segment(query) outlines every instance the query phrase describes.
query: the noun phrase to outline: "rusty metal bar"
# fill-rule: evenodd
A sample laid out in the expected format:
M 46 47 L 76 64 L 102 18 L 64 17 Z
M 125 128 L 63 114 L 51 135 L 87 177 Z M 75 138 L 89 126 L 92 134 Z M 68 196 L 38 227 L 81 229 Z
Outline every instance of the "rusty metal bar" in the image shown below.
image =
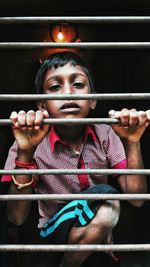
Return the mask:
M 74 174 L 72 175 L 79 174 L 97 174 L 103 175 L 101 174 L 110 175 L 118 174 L 120 175 L 124 174 L 129 175 L 150 175 L 150 169 L 18 169 L 8 170 L 0 169 L 0 175 L 4 175 L 9 174 L 18 175 L 22 174 L 27 175 L 41 175 L 39 174 L 46 175 L 52 175 L 50 174 L 60 175 L 64 174 L 69 175 Z
M 40 244 L 36 245 L 35 244 L 31 245 L 24 245 L 21 244 L 17 245 L 0 245 L 0 251 L 7 251 L 14 252 L 18 251 L 27 252 L 41 252 L 60 251 L 107 251 L 105 252 L 112 251 L 150 251 L 150 244 L 129 244 L 107 245 L 101 245 L 97 244 L 93 245 L 81 245 L 77 244 L 73 245 L 44 245 Z
M 88 99 L 107 100 L 150 100 L 150 93 L 146 93 L 142 92 L 144 93 L 118 93 L 90 94 L 61 94 L 57 95 L 47 94 L 0 94 L 0 101 L 25 101 L 25 100 L 29 101 L 38 100 L 61 100 L 66 99 L 70 100 L 75 99 Z
M 7 194 L 5 195 L 0 195 L 0 201 L 7 201 L 26 200 L 30 200 L 34 201 L 41 200 L 47 201 L 50 200 L 72 200 L 77 199 L 79 200 L 83 199 L 92 200 L 123 200 L 150 200 L 150 194 L 17 194 L 19 195 L 11 194 L 12 195 Z
M 0 49 L 39 49 L 62 48 L 69 48 L 88 49 L 149 49 L 150 47 L 150 42 L 76 42 L 64 43 L 44 42 L 1 42 L 0 45 Z
M 41 23 L 39 24 L 51 23 L 69 22 L 72 23 L 105 23 L 150 23 L 150 16 L 101 16 L 103 17 L 97 16 L 89 16 L 84 17 L 80 16 L 74 17 L 76 16 L 70 16 L 62 17 L 58 16 L 54 17 L 45 16 L 43 17 L 1 17 L 0 20 L 0 24 L 15 24 L 32 23 L 36 24 Z

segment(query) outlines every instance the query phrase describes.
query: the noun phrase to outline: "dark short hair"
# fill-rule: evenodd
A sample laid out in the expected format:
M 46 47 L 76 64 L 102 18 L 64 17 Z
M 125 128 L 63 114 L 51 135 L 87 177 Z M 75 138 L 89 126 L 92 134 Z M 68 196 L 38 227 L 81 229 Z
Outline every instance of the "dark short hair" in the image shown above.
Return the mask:
M 52 68 L 53 67 L 55 68 L 62 67 L 69 63 L 73 66 L 77 66 L 77 65 L 81 67 L 87 76 L 88 77 L 91 91 L 91 93 L 93 93 L 95 92 L 94 87 L 92 73 L 89 66 L 88 65 L 78 54 L 68 51 L 64 51 L 66 52 L 60 52 L 53 54 L 46 59 L 45 60 L 38 71 L 36 76 L 35 83 L 36 92 L 39 94 L 43 94 L 43 82 L 46 72 Z

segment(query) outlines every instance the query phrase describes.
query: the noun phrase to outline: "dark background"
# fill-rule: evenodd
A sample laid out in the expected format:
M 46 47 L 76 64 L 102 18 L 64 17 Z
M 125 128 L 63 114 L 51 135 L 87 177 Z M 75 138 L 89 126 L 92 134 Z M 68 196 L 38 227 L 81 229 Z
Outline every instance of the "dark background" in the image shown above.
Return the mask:
M 92 68 L 97 92 L 102 93 L 149 93 L 150 83 L 150 49 L 82 49 L 81 52 Z M 24 0 L 0 0 L 0 16 L 102 16 L 150 16 L 150 1 L 129 1 L 114 0 L 110 1 L 106 0 L 101 1 L 61 0 L 63 1 L 37 0 L 30 1 Z M 40 61 L 44 59 L 52 50 L 44 49 L 29 49 L 25 50 L 19 49 L 0 49 L 0 94 L 30 94 L 34 93 L 34 79 L 37 71 L 40 65 Z M 91 41 L 96 42 L 128 42 L 132 41 L 141 42 L 150 42 L 150 23 L 128 23 L 102 24 L 77 24 L 79 35 L 82 41 L 89 42 Z M 118 226 L 115 230 L 115 243 L 149 243 L 150 239 L 149 227 L 150 221 L 149 212 L 150 208 L 148 200 L 141 209 L 137 209 L 132 207 L 126 203 L 122 202 L 122 211 Z M 0 42 L 35 42 L 50 41 L 49 33 L 50 25 L 46 24 L 12 24 L 8 25 L 0 25 Z M 33 211 L 25 224 L 17 229 L 10 224 L 8 238 L 9 242 L 20 242 L 33 243 L 33 238 L 31 238 L 31 231 L 33 234 L 33 227 L 37 222 L 37 210 L 35 202 L 33 205 Z M 149 100 L 146 99 L 142 101 L 99 101 L 94 116 L 99 117 L 107 117 L 109 109 L 120 109 L 124 107 L 141 109 L 145 110 L 150 108 Z M 3 168 L 7 156 L 8 150 L 14 140 L 9 126 L 0 126 L 0 168 Z M 23 109 L 27 110 L 31 108 L 36 110 L 36 102 L 29 102 L 8 101 L 0 103 L 0 118 L 9 118 L 11 111 Z M 149 149 L 150 145 L 150 130 L 148 127 L 141 141 L 143 156 L 145 167 L 150 169 Z M 14 263 L 17 265 L 19 261 L 17 256 Z M 31 266 L 34 266 L 34 261 L 31 257 L 29 262 L 33 261 Z M 33 236 L 36 243 L 36 232 Z M 27 266 L 22 261 L 21 266 Z M 25 263 L 30 267 L 29 263 Z M 8 264 L 3 265 L 8 267 Z

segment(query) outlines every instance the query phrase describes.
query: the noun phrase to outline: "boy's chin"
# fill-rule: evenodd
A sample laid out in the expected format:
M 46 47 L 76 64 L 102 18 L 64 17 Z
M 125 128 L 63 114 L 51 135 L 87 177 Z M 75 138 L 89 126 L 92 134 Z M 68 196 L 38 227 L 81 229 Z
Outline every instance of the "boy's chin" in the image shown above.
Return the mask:
M 80 114 L 81 115 L 77 114 L 65 114 L 65 115 L 60 117 L 60 119 L 71 119 L 69 120 L 73 119 L 71 120 L 76 119 L 82 119 L 86 117 L 84 116 L 83 116 Z
M 67 114 L 64 116 L 60 116 L 56 118 L 59 119 L 66 120 L 64 119 L 69 120 L 71 121 L 63 124 L 59 124 L 59 125 L 72 126 L 83 125 L 79 123 L 80 124 L 76 123 L 73 123 L 73 120 L 76 119 L 76 120 L 79 119 L 84 119 L 87 117 L 80 115 L 82 114 L 78 115 L 80 114 Z

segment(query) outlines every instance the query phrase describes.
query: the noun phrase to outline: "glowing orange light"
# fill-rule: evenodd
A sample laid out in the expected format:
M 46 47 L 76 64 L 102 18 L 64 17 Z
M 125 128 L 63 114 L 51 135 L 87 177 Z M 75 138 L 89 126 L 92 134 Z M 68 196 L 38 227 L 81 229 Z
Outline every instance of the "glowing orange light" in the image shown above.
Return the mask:
M 62 32 L 60 30 L 57 36 L 57 40 L 61 42 L 64 40 L 64 36 Z
M 67 23 L 65 24 L 55 25 L 51 27 L 50 34 L 50 38 L 51 36 L 52 41 L 57 42 L 73 42 L 77 40 L 78 36 L 77 28 L 73 25 L 67 24 Z

